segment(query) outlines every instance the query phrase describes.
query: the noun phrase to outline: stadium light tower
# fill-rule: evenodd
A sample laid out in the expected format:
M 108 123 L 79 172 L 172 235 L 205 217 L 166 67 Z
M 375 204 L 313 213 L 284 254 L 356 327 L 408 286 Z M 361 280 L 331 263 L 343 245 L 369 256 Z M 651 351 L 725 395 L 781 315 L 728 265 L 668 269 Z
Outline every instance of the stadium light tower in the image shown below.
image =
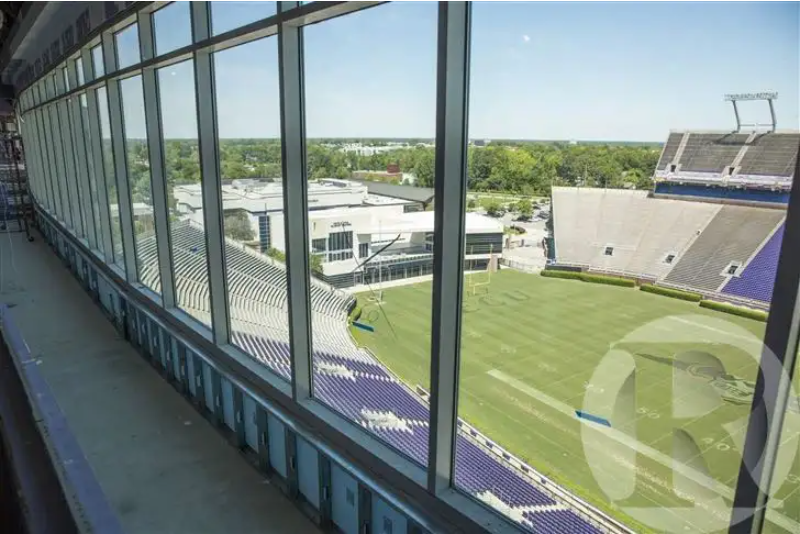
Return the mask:
M 767 100 L 769 106 L 771 119 L 771 123 L 768 124 L 771 132 L 775 131 L 777 125 L 773 101 L 778 98 L 778 92 L 760 92 L 758 93 L 748 93 L 726 94 L 723 99 L 732 103 L 733 108 L 737 125 L 736 132 L 740 132 L 742 128 L 750 126 L 756 128 L 760 126 L 768 126 L 759 123 L 747 124 L 742 124 L 740 120 L 740 116 L 738 111 L 737 102 L 742 101 Z

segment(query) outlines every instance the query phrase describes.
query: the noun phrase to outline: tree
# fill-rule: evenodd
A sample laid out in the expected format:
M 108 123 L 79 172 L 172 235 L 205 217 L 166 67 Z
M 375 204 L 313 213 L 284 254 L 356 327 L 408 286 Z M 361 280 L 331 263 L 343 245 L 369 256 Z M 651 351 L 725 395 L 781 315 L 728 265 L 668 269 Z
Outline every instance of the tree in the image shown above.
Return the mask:
M 323 269 L 322 254 L 310 254 L 310 267 L 312 275 L 316 276 L 321 278 L 323 274 Z
M 501 203 L 497 200 L 493 198 L 488 198 L 484 203 L 484 207 L 488 215 L 493 217 L 497 217 L 501 216 L 503 211 L 503 207 Z
M 517 210 L 519 214 L 519 220 L 530 220 L 533 215 L 533 207 L 531 201 L 528 199 L 523 199 L 517 203 Z
M 236 211 L 225 215 L 224 226 L 225 236 L 238 241 L 245 242 L 253 241 L 255 238 L 255 233 L 245 212 L 241 210 Z

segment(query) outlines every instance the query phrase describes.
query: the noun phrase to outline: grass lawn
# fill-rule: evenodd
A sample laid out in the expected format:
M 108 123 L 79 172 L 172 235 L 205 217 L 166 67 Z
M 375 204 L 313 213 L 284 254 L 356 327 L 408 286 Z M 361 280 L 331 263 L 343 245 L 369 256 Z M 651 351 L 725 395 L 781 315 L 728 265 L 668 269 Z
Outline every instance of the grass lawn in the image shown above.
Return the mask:
M 665 519 L 678 531 L 712 530 L 711 517 L 728 521 L 730 499 L 736 480 L 750 399 L 743 381 L 755 381 L 756 363 L 743 347 L 754 347 L 764 334 L 764 323 L 701 308 L 696 304 L 626 288 L 555 279 L 505 270 L 494 274 L 488 286 L 465 298 L 462 334 L 459 415 L 519 457 L 584 498 L 644 531 L 641 523 L 622 512 L 622 508 L 690 507 L 696 499 L 697 513 L 666 513 Z M 384 290 L 383 312 L 362 298 L 362 320 L 375 326 L 374 334 L 353 328 L 353 335 L 408 384 L 429 387 L 431 282 Z M 781 518 L 800 523 L 800 463 L 797 459 L 773 501 Z M 718 481 L 714 491 L 680 476 L 674 481 L 668 459 L 678 458 L 703 480 Z M 581 408 L 609 420 L 615 439 L 595 423 L 582 422 L 573 412 Z M 792 532 L 773 522 L 774 514 L 765 526 L 764 532 Z M 648 325 L 644 339 L 625 338 L 644 325 Z M 600 364 L 622 364 L 592 378 Z M 725 505 L 716 508 L 707 493 L 722 495 Z M 723 401 L 717 393 L 735 385 Z M 673 408 L 686 410 L 673 418 Z

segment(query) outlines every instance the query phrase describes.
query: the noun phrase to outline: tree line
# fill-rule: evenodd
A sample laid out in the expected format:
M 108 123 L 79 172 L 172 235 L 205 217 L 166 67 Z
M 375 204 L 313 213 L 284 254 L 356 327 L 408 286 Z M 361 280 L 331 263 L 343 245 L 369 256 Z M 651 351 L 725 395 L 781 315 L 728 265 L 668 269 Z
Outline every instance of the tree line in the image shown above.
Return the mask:
M 577 144 L 516 141 L 507 143 L 493 142 L 486 146 L 470 146 L 468 150 L 468 186 L 471 191 L 499 191 L 528 195 L 548 196 L 551 187 L 556 185 L 617 188 L 648 188 L 661 151 L 660 145 L 637 145 Z M 435 148 L 428 143 L 407 144 L 402 147 L 367 155 L 342 150 L 343 141 L 315 140 L 308 143 L 306 150 L 309 179 L 334 178 L 347 179 L 356 171 L 383 172 L 390 165 L 398 165 L 403 177 L 389 178 L 397 183 L 403 181 L 421 187 L 433 187 L 435 171 Z M 276 139 L 225 139 L 220 141 L 220 169 L 223 180 L 254 178 L 281 179 L 281 142 Z M 167 184 L 198 183 L 201 179 L 197 140 L 172 139 L 165 142 L 164 155 Z M 133 201 L 148 201 L 150 196 L 150 177 L 146 143 L 142 140 L 127 140 L 128 163 Z

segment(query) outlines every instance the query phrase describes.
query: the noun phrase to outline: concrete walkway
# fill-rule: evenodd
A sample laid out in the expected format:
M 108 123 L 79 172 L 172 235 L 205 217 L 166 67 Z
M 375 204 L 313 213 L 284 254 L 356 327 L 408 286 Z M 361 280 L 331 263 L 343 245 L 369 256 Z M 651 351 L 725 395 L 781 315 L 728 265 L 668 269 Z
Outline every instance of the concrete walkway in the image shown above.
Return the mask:
M 189 533 L 291 533 L 318 532 L 317 528 L 274 487 L 264 480 L 213 428 L 124 341 L 40 236 L 34 231 L 35 242 L 27 243 L 24 234 L 0 233 L 0 300 L 12 306 L 12 315 L 30 349 L 32 356 L 40 359 L 40 368 L 111 505 L 115 510 L 125 531 L 132 534 Z

